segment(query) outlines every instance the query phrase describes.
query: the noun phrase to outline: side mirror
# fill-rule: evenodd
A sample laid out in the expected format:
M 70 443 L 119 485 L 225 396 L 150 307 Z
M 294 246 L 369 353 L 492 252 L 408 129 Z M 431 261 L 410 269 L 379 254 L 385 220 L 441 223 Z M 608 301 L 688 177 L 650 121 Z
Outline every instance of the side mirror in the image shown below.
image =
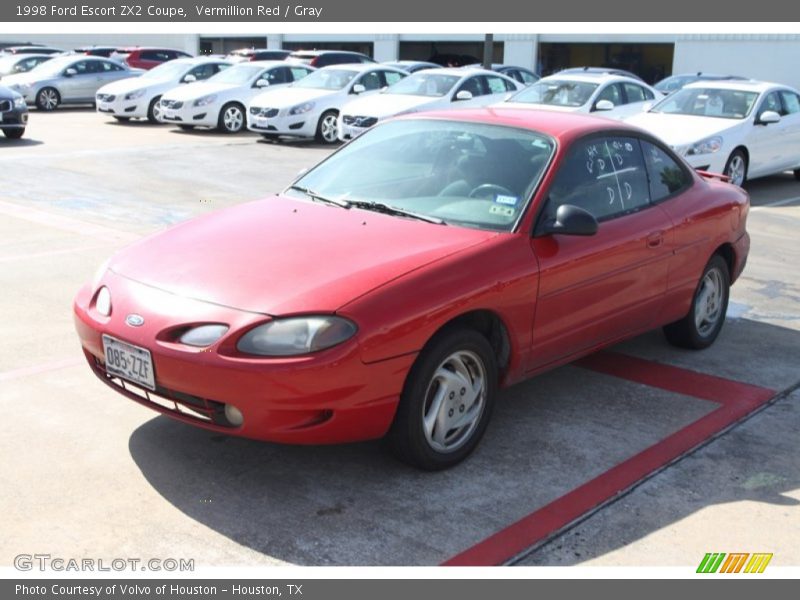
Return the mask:
M 254 85 L 258 88 L 263 88 L 267 87 L 271 84 L 268 80 L 264 79 L 258 79 Z
M 356 94 L 360 94 L 365 92 L 366 91 L 366 87 L 362 84 L 355 84 L 352 89 L 352 93 Z
M 461 101 L 470 100 L 473 98 L 473 94 L 470 92 L 466 90 L 460 90 L 462 91 L 458 91 L 455 97 L 456 102 L 457 101 Z
M 71 76 L 77 75 L 77 70 L 71 67 L 67 68 L 64 72 L 64 76 L 69 77 L 73 77 Z
M 192 83 L 197 81 L 197 79 L 195 75 L 191 74 L 187 74 L 182 80 L 182 83 Z
M 757 124 L 767 125 L 776 123 L 780 121 L 781 119 L 780 115 L 775 111 L 767 110 L 762 113 L 757 120 Z
M 596 234 L 598 230 L 598 223 L 594 216 L 587 211 L 579 207 L 568 204 L 563 204 L 557 210 L 556 217 L 554 221 L 546 223 L 543 229 L 543 233 L 554 234 L 584 236 L 590 236 Z
M 596 102 L 594 109 L 596 111 L 606 111 L 613 110 L 615 107 L 614 103 L 608 100 L 603 99 Z

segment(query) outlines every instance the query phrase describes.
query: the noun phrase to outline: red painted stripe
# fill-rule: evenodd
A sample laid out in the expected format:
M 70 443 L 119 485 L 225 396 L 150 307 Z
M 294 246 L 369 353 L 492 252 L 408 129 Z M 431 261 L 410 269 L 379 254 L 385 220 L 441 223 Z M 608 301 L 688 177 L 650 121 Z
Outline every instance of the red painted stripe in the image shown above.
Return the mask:
M 719 408 L 676 432 L 645 450 L 448 560 L 443 565 L 462 566 L 498 565 L 551 536 L 589 511 L 612 498 L 745 416 L 774 396 L 772 390 L 610 352 L 604 352 L 581 360 L 576 364 L 596 371 L 687 395 L 714 401 L 722 404 Z

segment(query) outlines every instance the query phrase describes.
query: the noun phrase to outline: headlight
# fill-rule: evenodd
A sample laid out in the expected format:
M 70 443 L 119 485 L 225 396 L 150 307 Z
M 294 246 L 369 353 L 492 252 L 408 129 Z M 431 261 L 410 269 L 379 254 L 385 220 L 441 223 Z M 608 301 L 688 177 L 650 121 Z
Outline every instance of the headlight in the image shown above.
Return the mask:
M 710 154 L 719 151 L 722 146 L 723 140 L 722 136 L 715 136 L 700 141 L 694 144 L 689 146 L 686 152 L 686 156 L 705 154 Z
M 194 101 L 193 105 L 196 107 L 205 106 L 214 102 L 217 98 L 217 94 L 212 94 L 200 98 Z
M 144 88 L 125 94 L 124 99 L 127 100 L 132 100 L 140 98 L 146 93 L 146 88 Z
M 257 327 L 242 336 L 237 345 L 237 349 L 243 353 L 266 356 L 292 356 L 306 354 L 322 350 L 342 343 L 355 335 L 357 328 L 355 324 L 344 318 L 333 316 L 313 316 L 282 319 L 276 320 Z
M 219 324 L 209 324 L 191 328 L 184 333 L 180 338 L 180 342 L 187 345 L 199 347 L 207 347 L 219 340 L 228 330 L 228 326 Z
M 103 286 L 100 289 L 97 294 L 95 302 L 95 308 L 100 314 L 107 317 L 111 312 L 111 299 L 110 292 L 107 287 Z
M 21 98 L 16 98 L 14 101 L 14 108 L 22 108 L 26 107 L 26 102 L 24 98 L 20 97 Z
M 292 107 L 289 112 L 289 115 L 296 115 L 303 114 L 311 110 L 315 106 L 315 102 L 305 102 L 305 103 Z

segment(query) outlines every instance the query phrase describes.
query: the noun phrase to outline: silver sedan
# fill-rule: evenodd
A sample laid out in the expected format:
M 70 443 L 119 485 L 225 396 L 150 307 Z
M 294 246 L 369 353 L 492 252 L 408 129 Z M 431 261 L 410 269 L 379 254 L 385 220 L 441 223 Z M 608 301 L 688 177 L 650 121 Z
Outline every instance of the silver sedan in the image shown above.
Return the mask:
M 52 111 L 62 104 L 94 103 L 97 89 L 116 80 L 140 76 L 144 71 L 132 68 L 112 60 L 100 57 L 74 56 L 57 57 L 39 65 L 29 72 L 3 78 L 3 83 L 24 96 L 26 103 L 44 111 Z

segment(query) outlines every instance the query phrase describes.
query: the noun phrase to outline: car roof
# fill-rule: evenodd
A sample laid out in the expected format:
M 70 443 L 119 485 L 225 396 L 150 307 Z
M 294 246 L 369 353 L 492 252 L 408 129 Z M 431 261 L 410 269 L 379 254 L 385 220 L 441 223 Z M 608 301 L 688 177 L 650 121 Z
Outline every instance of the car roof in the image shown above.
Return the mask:
M 15 54 L 4 54 L 0 53 L 0 58 L 12 59 L 21 60 L 26 60 L 31 58 L 42 57 L 46 57 L 51 59 L 56 57 L 60 55 L 46 54 L 37 53 Z
M 129 46 L 127 47 L 118 47 L 116 52 L 123 53 L 130 53 L 136 51 L 165 50 L 181 52 L 185 52 L 186 51 L 176 48 L 172 48 L 164 46 Z
M 316 56 L 333 53 L 353 55 L 360 56 L 367 56 L 362 53 L 358 52 L 341 50 L 296 50 L 291 52 L 291 55 L 303 55 Z
M 418 118 L 430 118 L 491 124 L 526 129 L 543 133 L 563 142 L 568 142 L 589 133 L 600 131 L 624 131 L 639 132 L 643 130 L 620 121 L 572 112 L 560 112 L 522 108 L 510 108 L 496 107 L 462 109 L 449 109 L 421 112 L 402 117 L 403 119 Z
M 639 85 L 648 85 L 640 80 L 621 75 L 605 73 L 566 73 L 562 72 L 554 74 L 541 78 L 538 82 L 558 81 L 562 81 L 566 80 L 579 82 L 599 84 L 609 82 L 624 82 L 635 83 Z
M 706 88 L 711 87 L 721 89 L 725 89 L 745 91 L 762 92 L 776 88 L 787 89 L 792 89 L 788 86 L 776 83 L 754 80 L 704 80 L 688 84 L 682 89 L 701 88 Z
M 402 70 L 385 64 L 371 62 L 369 63 L 345 63 L 325 66 L 317 69 L 318 71 L 333 70 L 343 70 L 362 71 L 374 69 L 386 69 L 404 73 L 405 75 L 406 72 Z M 285 64 L 292 65 L 292 63 L 283 63 Z

